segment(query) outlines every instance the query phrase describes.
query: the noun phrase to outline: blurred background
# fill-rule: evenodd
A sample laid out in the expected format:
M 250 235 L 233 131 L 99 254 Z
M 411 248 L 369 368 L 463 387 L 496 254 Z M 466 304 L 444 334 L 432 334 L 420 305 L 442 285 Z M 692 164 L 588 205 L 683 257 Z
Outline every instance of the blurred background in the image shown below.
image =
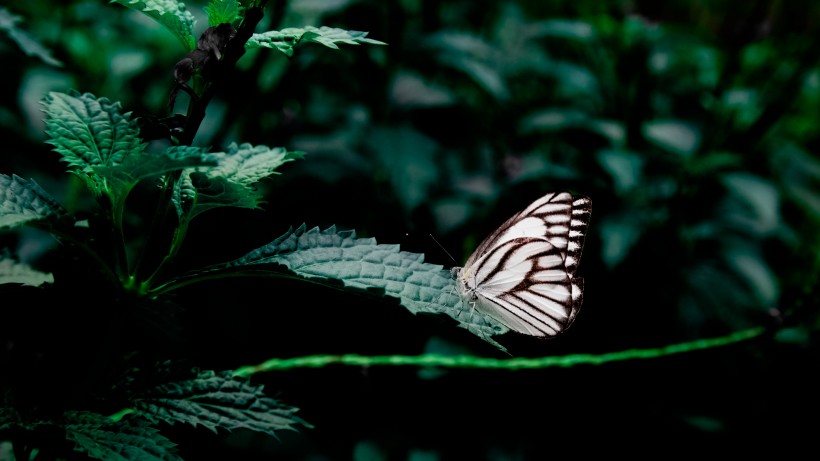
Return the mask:
M 274 49 L 250 50 L 211 106 L 194 144 L 220 150 L 235 141 L 306 151 L 306 158 L 281 167 L 282 174 L 260 184 L 269 199 L 262 210 L 217 210 L 194 221 L 181 259 L 182 268 L 234 259 L 282 234 L 290 226 L 335 226 L 425 255 L 426 261 L 449 267 L 462 264 L 480 241 L 507 218 L 547 192 L 565 190 L 592 198 L 593 212 L 579 273 L 585 278 L 584 305 L 572 329 L 545 342 L 510 334 L 498 339 L 516 357 L 597 353 L 663 346 L 763 326 L 771 332 L 748 343 L 665 358 L 604 365 L 524 371 L 332 367 L 255 375 L 317 428 L 277 440 L 251 433 L 213 434 L 187 427 L 163 428 L 187 460 L 218 454 L 227 459 L 356 459 L 360 460 L 541 459 L 560 453 L 698 453 L 707 447 L 736 454 L 768 447 L 785 450 L 812 447 L 818 430 L 818 300 L 814 288 L 820 261 L 820 87 L 819 4 L 808 1 L 554 1 L 307 0 L 270 2 L 258 32 L 310 25 L 364 31 L 387 46 L 344 46 L 339 51 L 307 43 L 290 60 Z M 73 211 L 91 206 L 44 139 L 40 101 L 48 91 L 76 90 L 110 98 L 141 117 L 166 117 L 173 65 L 186 54 L 172 35 L 145 15 L 102 1 L 41 1 L 5 3 L 0 19 L 3 90 L 0 94 L 0 172 L 34 179 Z M 440 318 L 413 317 L 397 304 L 297 283 L 234 281 L 199 286 L 180 294 L 179 303 L 196 312 L 189 357 L 204 368 L 231 369 L 277 357 L 350 353 L 377 355 L 447 352 L 504 357 L 502 352 Z M 18 234 L 0 236 L 0 242 L 33 261 L 53 244 Z M 155 207 L 135 195 L 130 227 L 137 236 Z M 197 19 L 197 36 L 207 25 L 202 1 L 187 1 Z M 176 112 L 184 113 L 187 96 L 180 95 Z

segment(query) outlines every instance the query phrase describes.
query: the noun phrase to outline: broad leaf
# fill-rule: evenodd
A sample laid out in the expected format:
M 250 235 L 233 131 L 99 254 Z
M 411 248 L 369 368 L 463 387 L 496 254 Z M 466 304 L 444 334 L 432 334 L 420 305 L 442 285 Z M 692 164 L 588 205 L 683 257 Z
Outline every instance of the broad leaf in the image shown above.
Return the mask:
M 564 39 L 579 42 L 588 42 L 596 38 L 596 32 L 592 25 L 583 21 L 567 19 L 549 19 L 533 23 L 530 27 L 534 36 L 539 37 L 543 37 Z
M 95 176 L 94 167 L 119 165 L 130 155 L 144 152 L 145 145 L 139 137 L 139 128 L 136 120 L 131 118 L 131 113 L 122 114 L 120 104 L 112 102 L 106 98 L 99 98 L 89 93 L 80 94 L 73 91 L 69 93 L 50 92 L 43 101 L 46 128 L 46 132 L 51 139 L 47 141 L 69 166 L 70 171 L 82 177 L 88 182 L 90 189 L 99 196 L 105 188 L 105 182 Z
M 39 271 L 24 263 L 16 261 L 6 254 L 0 251 L 0 284 L 12 283 L 16 283 L 33 286 L 39 286 L 45 283 L 53 283 L 54 279 L 52 274 Z
M 170 30 L 180 41 L 188 52 L 196 47 L 196 40 L 193 33 L 193 29 L 195 21 L 194 17 L 186 8 L 185 3 L 174 0 L 110 0 L 110 3 L 118 3 L 143 13 L 149 16 Z
M 642 127 L 644 135 L 648 141 L 665 150 L 686 157 L 691 157 L 699 147 L 701 142 L 701 130 L 696 126 L 683 120 L 665 119 L 657 119 L 645 123 Z
M 204 155 L 204 159 L 216 162 L 216 166 L 208 169 L 192 168 L 185 171 L 177 185 L 173 198 L 176 209 L 181 218 L 186 215 L 189 220 L 199 214 L 212 208 L 228 206 L 246 208 L 257 208 L 264 198 L 253 186 L 257 181 L 279 173 L 275 170 L 283 164 L 303 157 L 304 153 L 299 151 L 290 152 L 282 148 L 270 148 L 264 145 L 254 146 L 246 143 L 239 145 L 232 143 L 225 152 L 211 153 Z
M 168 155 L 170 150 L 166 150 L 164 153 L 158 154 L 143 152 L 130 156 L 119 165 L 111 167 L 95 167 L 94 171 L 98 177 L 102 178 L 107 186 L 107 190 L 111 192 L 114 204 L 122 204 L 128 193 L 139 181 L 164 174 L 173 171 L 193 167 L 203 168 L 214 164 L 213 159 L 205 154 L 198 156 L 190 156 L 182 158 L 173 158 Z
M 65 413 L 65 427 L 66 439 L 75 443 L 75 450 L 86 454 L 93 459 L 124 461 L 132 460 L 161 461 L 176 461 L 181 459 L 175 452 L 175 445 L 159 433 L 158 429 L 149 426 L 149 421 L 136 418 L 125 418 L 117 422 L 105 416 L 90 412 L 72 412 Z
M 250 384 L 246 379 L 231 376 L 230 372 L 215 373 L 210 371 L 200 373 L 197 378 L 160 385 L 132 400 L 134 408 L 142 416 L 154 422 L 164 422 L 169 424 L 186 423 L 195 426 L 203 426 L 215 432 L 220 428 L 226 430 L 247 429 L 268 434 L 277 437 L 276 431 L 285 430 L 296 430 L 296 426 L 312 427 L 295 415 L 298 409 L 281 403 L 263 394 L 263 386 Z
M 81 94 L 74 92 L 68 94 L 50 92 L 43 103 L 46 114 L 46 132 L 52 138 L 48 141 L 69 165 L 69 170 L 85 180 L 89 188 L 97 197 L 108 195 L 115 207 L 121 208 L 128 193 L 140 180 L 187 167 L 207 165 L 208 161 L 201 154 L 174 155 L 175 151 L 167 150 L 161 154 L 148 153 L 139 135 L 137 120 L 131 117 L 131 112 L 122 114 L 120 104 L 111 102 L 106 98 L 98 98 L 89 93 Z
M 443 31 L 435 34 L 426 39 L 425 43 L 436 52 L 438 61 L 445 66 L 449 66 L 462 72 L 473 80 L 490 94 L 500 100 L 506 100 L 510 95 L 504 73 L 507 67 L 499 64 L 508 58 L 500 48 L 484 38 L 465 32 Z
M 45 63 L 57 67 L 62 67 L 63 63 L 52 56 L 51 52 L 35 38 L 25 31 L 18 28 L 18 24 L 21 20 L 21 17 L 10 13 L 7 8 L 0 8 L 0 30 L 6 33 L 11 40 L 13 40 L 24 53 L 29 56 L 36 56 Z
M 211 0 L 204 10 L 208 18 L 209 26 L 216 26 L 223 23 L 233 23 L 241 18 L 242 7 L 237 0 Z
M 368 140 L 368 144 L 371 148 L 381 166 L 390 176 L 390 183 L 394 188 L 394 192 L 406 209 L 411 210 L 423 203 L 428 202 L 429 191 L 435 184 L 438 179 L 436 164 L 436 155 L 439 151 L 439 146 L 435 141 L 423 135 L 417 130 L 404 126 L 396 128 L 381 128 L 373 130 Z
M 350 289 L 380 292 L 399 299 L 400 303 L 412 313 L 446 314 L 458 321 L 460 326 L 500 348 L 499 344 L 489 337 L 505 333 L 508 329 L 464 304 L 457 292 L 453 277 L 442 266 L 425 263 L 423 254 L 400 251 L 399 245 L 379 244 L 372 238 L 357 238 L 354 231 L 336 231 L 335 226 L 322 231 L 317 228 L 308 229 L 303 225 L 297 229 L 289 231 L 269 244 L 259 248 L 236 260 L 221 266 L 213 266 L 210 270 L 233 268 L 251 269 L 255 266 L 275 264 L 283 266 L 301 277 L 336 287 L 339 282 Z
M 289 57 L 293 57 L 293 48 L 298 44 L 304 42 L 311 42 L 318 43 L 333 49 L 339 49 L 338 44 L 358 45 L 363 43 L 379 45 L 385 45 L 385 43 L 377 40 L 366 38 L 368 32 L 351 31 L 323 26 L 319 28 L 307 26 L 303 28 L 287 28 L 280 31 L 271 31 L 252 35 L 245 45 L 247 49 L 262 47 L 278 49 Z
M 233 143 L 227 147 L 227 152 L 214 154 L 218 163 L 217 167 L 208 171 L 208 175 L 214 177 L 223 177 L 236 184 L 248 187 L 262 179 L 278 173 L 276 169 L 283 164 L 303 157 L 304 153 L 299 151 L 289 152 L 282 148 L 270 148 L 263 145 L 253 146 L 247 143 L 237 145 Z
M 17 176 L 9 176 L 0 174 L 0 229 L 16 227 L 27 223 L 61 217 L 67 214 L 65 209 L 49 194 L 45 191 L 33 180 L 28 181 Z

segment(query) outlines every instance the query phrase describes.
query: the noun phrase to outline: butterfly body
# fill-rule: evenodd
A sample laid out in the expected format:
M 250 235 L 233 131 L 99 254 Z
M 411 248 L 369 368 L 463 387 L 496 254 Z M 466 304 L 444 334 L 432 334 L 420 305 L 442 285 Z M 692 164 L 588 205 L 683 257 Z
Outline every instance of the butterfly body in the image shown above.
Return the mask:
M 455 268 L 456 285 L 463 302 L 517 332 L 538 337 L 549 337 L 562 333 L 573 321 L 582 303 L 583 279 L 574 276 L 579 260 L 591 210 L 591 200 L 586 197 L 574 197 L 568 192 L 546 194 L 509 219 L 481 243 L 462 268 Z

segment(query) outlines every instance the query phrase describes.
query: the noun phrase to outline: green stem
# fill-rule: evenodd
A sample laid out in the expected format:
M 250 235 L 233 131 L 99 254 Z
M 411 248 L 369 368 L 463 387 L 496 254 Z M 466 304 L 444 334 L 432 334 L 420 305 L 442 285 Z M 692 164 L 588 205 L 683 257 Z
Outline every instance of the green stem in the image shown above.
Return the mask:
M 260 372 L 287 370 L 297 368 L 316 368 L 334 364 L 350 366 L 401 366 L 461 368 L 500 369 L 512 370 L 539 369 L 553 367 L 568 367 L 580 365 L 598 365 L 619 361 L 656 358 L 722 346 L 749 340 L 761 335 L 767 330 L 761 326 L 736 332 L 722 337 L 702 339 L 650 349 L 636 349 L 600 354 L 574 354 L 562 356 L 552 356 L 533 358 L 514 358 L 502 359 L 467 356 L 454 356 L 435 354 L 425 354 L 417 356 L 363 356 L 354 354 L 336 355 L 320 355 L 283 359 L 275 358 L 254 366 L 241 367 L 232 373 L 236 376 L 247 377 Z
M 115 247 L 115 258 L 116 270 L 120 280 L 124 282 L 128 280 L 129 276 L 128 257 L 125 242 L 125 238 L 122 223 L 123 223 L 124 203 L 114 203 L 110 216 L 112 231 Z
M 149 254 L 152 248 L 158 245 L 157 241 L 160 237 L 161 231 L 165 229 L 171 205 L 171 198 L 176 183 L 181 175 L 181 171 L 175 171 L 166 175 L 164 179 L 165 185 L 157 202 L 157 205 L 150 227 L 147 240 L 134 268 L 132 275 L 133 283 L 139 283 L 141 278 L 141 274 L 144 273 L 145 255 Z
M 331 288 L 338 288 L 315 280 L 298 276 L 284 271 L 278 272 L 263 268 L 253 269 L 245 267 L 238 269 L 232 268 L 225 270 L 215 270 L 212 272 L 199 274 L 192 276 L 182 276 L 171 280 L 148 291 L 151 297 L 155 298 L 186 286 L 211 280 L 224 280 L 230 278 L 262 277 L 287 279 L 305 282 Z
M 190 221 L 186 219 L 181 219 L 178 225 L 175 229 L 168 253 L 163 258 L 154 271 L 145 281 L 141 283 L 141 290 L 143 293 L 147 293 L 151 287 L 162 274 L 165 270 L 175 259 L 181 247 L 187 233 L 188 226 Z

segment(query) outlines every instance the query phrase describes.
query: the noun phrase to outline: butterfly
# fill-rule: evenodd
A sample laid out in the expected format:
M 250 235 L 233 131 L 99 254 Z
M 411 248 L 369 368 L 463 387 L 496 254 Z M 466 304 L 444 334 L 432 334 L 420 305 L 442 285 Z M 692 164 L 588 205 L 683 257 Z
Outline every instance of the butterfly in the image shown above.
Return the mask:
M 568 192 L 556 192 L 543 196 L 509 219 L 481 242 L 462 268 L 452 268 L 458 293 L 464 302 L 516 332 L 539 337 L 550 337 L 559 334 L 572 324 L 582 303 L 583 279 L 575 277 L 591 212 L 591 199 L 583 196 L 574 196 Z

